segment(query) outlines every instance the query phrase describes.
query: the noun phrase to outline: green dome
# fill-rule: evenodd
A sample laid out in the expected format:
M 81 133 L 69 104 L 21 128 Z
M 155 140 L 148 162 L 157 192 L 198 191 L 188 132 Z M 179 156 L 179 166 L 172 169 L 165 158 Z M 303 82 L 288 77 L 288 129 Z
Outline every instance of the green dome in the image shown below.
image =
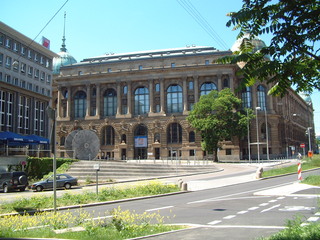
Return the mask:
M 249 33 L 245 33 L 242 38 L 237 39 L 236 41 L 231 48 L 231 52 L 240 51 L 240 47 L 242 43 L 245 39 L 249 40 L 250 38 L 250 37 Z M 252 43 L 254 47 L 253 52 L 256 52 L 264 47 L 266 47 L 266 45 L 264 41 L 258 38 L 255 38 L 251 40 L 251 44 Z
M 53 60 L 53 74 L 59 74 L 61 66 L 65 66 L 75 64 L 73 63 L 77 63 L 76 59 L 74 57 L 63 49 L 63 50 L 58 53 L 59 57 L 55 57 Z

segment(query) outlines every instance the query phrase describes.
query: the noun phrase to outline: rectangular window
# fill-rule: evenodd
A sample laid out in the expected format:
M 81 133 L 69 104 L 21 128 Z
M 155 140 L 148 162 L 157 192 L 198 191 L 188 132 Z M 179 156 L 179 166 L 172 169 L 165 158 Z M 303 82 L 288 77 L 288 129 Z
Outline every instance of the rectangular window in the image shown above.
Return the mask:
M 25 88 L 26 86 L 26 82 L 23 80 L 20 81 L 20 86 L 21 88 Z
M 191 81 L 189 83 L 189 90 L 193 90 L 194 88 L 194 83 L 195 82 Z
M 29 129 L 29 125 L 30 113 L 30 98 L 26 98 L 25 101 L 24 116 L 24 129 L 27 130 Z
M 46 68 L 49 68 L 51 66 L 50 63 L 49 59 L 46 59 Z
M 0 66 L 2 66 L 3 60 L 4 55 L 1 53 L 0 54 Z
M 14 71 L 18 71 L 19 67 L 19 62 L 16 60 L 14 60 L 13 65 L 13 69 Z
M 39 69 L 35 69 L 34 76 L 37 80 L 39 77 Z
M 25 55 L 25 52 L 26 50 L 24 46 L 21 46 L 21 51 L 20 51 L 23 56 Z
M 11 83 L 11 76 L 6 74 L 5 77 L 5 82 L 10 83 Z
M 125 86 L 123 88 L 123 93 L 125 96 L 128 92 L 128 88 L 129 87 Z
M 34 61 L 37 62 L 38 62 L 38 53 L 35 53 L 34 56 Z
M 232 149 L 226 149 L 226 155 L 232 155 Z
M 16 52 L 18 52 L 18 45 L 15 41 L 13 45 L 13 50 Z
M 51 84 L 51 75 L 48 74 L 47 77 L 47 81 L 46 82 L 47 84 Z
M 28 83 L 27 85 L 28 85 L 27 89 L 32 91 L 32 83 Z
M 11 45 L 12 43 L 11 39 L 7 38 L 6 41 L 6 47 L 11 49 Z
M 156 92 L 160 92 L 160 84 L 158 82 L 155 86 L 155 90 Z
M 4 35 L 0 35 L 0 45 L 3 45 L 4 43 Z
M 0 81 L 2 81 L 2 72 L 0 72 Z
M 40 64 L 44 65 L 42 64 L 44 64 L 43 56 L 40 56 Z
M 45 76 L 45 72 L 41 72 L 41 81 L 44 82 Z
M 9 92 L 7 94 L 7 122 L 6 126 L 11 128 L 12 127 L 12 123 L 13 107 L 13 94 Z
M 189 156 L 195 156 L 195 150 L 193 149 L 191 150 L 189 150 Z
M 34 131 L 37 132 L 39 128 L 38 123 L 39 125 L 39 103 L 40 105 L 39 101 L 35 100 L 34 116 Z
M 14 78 L 13 80 L 13 84 L 17 86 L 19 86 L 19 79 L 18 78 Z
M 175 67 L 175 63 L 171 63 L 171 68 L 174 68 Z
M 25 73 L 26 71 L 26 64 L 25 63 L 21 63 L 21 73 Z
M 0 90 L 0 125 L 1 127 L 4 126 L 5 122 L 5 112 L 6 94 L 5 92 Z
M 209 65 L 210 64 L 209 60 L 205 60 L 205 65 Z
M 8 56 L 6 58 L 6 66 L 7 68 L 11 68 L 12 60 L 12 58 Z
M 29 48 L 28 50 L 28 58 L 31 59 L 32 57 L 32 52 Z
M 28 67 L 28 76 L 31 77 L 33 76 L 33 67 L 29 66 Z
M 19 97 L 18 112 L 18 128 L 21 129 L 23 128 L 23 121 L 24 105 L 24 97 L 22 96 Z
M 143 66 L 141 65 L 139 65 L 139 70 L 142 70 L 143 68 Z
M 111 67 L 110 69 L 109 67 L 107 70 L 108 73 L 111 73 L 112 71 Z

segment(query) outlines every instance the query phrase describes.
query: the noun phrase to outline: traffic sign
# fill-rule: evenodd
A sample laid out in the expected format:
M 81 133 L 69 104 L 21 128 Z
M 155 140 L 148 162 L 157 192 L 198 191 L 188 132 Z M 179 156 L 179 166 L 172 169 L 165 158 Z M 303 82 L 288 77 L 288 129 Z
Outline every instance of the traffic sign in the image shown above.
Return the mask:
M 301 148 L 305 148 L 305 144 L 303 143 L 301 143 L 300 146 Z

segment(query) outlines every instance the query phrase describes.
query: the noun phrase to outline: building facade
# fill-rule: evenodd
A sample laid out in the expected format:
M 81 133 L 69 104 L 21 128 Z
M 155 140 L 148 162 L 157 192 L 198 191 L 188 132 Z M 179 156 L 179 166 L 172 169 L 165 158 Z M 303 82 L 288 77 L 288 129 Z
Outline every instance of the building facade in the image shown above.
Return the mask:
M 48 118 L 45 112 L 47 106 L 51 105 L 52 95 L 52 61 L 56 54 L 46 48 L 1 22 L 0 23 L 0 132 L 7 131 L 24 135 L 35 135 L 48 138 L 49 130 Z
M 244 108 L 253 108 L 257 115 L 257 119 L 252 120 L 249 126 L 249 142 L 248 137 L 241 139 L 232 138 L 223 142 L 218 154 L 220 160 L 232 161 L 242 159 L 248 159 L 250 153 L 250 159 L 264 158 L 287 157 L 301 150 L 300 143 L 307 143 L 306 128 L 313 126 L 313 107 L 292 90 L 283 99 L 266 95 L 270 86 L 264 83 L 258 83 L 241 91 L 237 91 L 242 79 L 236 74 L 240 66 L 218 64 L 213 61 L 225 55 L 230 55 L 232 51 L 220 51 L 212 47 L 192 47 L 119 54 L 107 54 L 102 56 L 85 59 L 78 63 L 60 67 L 60 73 L 54 76 L 54 106 L 57 110 L 57 130 L 56 134 L 58 152 L 62 156 L 66 156 L 66 140 L 74 130 L 91 130 L 96 133 L 100 141 L 100 150 L 96 158 L 107 159 L 166 159 L 170 158 L 195 159 L 201 159 L 209 157 L 201 148 L 201 136 L 189 124 L 186 118 L 202 95 L 208 94 L 212 90 L 221 90 L 228 87 L 242 100 Z

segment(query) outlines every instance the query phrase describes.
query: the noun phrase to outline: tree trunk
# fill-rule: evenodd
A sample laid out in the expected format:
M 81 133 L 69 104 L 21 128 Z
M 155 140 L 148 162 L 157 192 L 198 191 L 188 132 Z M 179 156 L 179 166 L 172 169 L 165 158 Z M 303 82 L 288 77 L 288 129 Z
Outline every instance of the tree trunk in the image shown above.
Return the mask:
M 213 152 L 214 158 L 214 162 L 218 162 L 218 148 L 215 148 Z

